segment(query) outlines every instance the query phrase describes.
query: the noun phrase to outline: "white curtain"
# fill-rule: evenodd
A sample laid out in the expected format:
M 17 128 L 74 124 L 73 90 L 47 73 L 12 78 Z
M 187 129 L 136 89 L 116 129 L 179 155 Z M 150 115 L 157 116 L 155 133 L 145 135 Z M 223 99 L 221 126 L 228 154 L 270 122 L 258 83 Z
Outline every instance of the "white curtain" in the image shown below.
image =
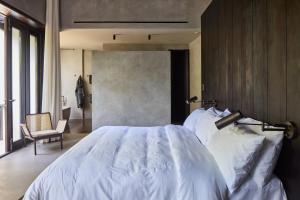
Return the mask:
M 59 23 L 59 0 L 47 0 L 46 9 L 46 17 L 45 40 L 44 65 L 43 89 L 42 108 L 42 112 L 50 112 L 52 117 L 52 122 L 55 127 L 59 119 L 61 119 L 62 114 L 61 101 L 61 73 L 60 50 Z

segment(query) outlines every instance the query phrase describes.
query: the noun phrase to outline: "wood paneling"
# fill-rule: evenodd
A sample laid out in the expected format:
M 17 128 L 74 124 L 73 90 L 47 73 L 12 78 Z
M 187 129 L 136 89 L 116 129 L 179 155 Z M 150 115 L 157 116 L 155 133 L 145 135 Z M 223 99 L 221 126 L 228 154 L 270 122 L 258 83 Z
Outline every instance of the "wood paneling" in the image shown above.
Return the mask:
M 231 110 L 239 110 L 246 116 L 272 123 L 277 123 L 288 120 L 293 122 L 300 127 L 300 77 L 300 11 L 300 1 L 296 0 L 214 0 L 202 17 L 202 79 L 206 89 L 203 93 L 203 100 L 216 99 L 221 110 L 228 106 Z M 298 159 L 300 152 L 300 137 L 290 141 L 285 140 L 283 148 L 276 171 L 283 183 L 289 199 L 298 199 L 300 195 L 300 163 Z
M 268 17 L 267 26 L 268 24 L 268 105 L 267 103 L 268 111 L 268 120 L 275 123 L 286 120 L 286 17 L 286 7 L 285 0 L 269 0 L 268 3 L 267 13 Z
M 242 50 L 242 37 L 241 39 L 242 33 L 242 29 L 241 25 L 242 21 L 241 17 L 242 13 L 242 4 L 238 3 L 240 1 L 238 0 L 233 0 L 233 28 L 232 32 L 233 38 L 233 45 L 232 54 L 234 59 L 232 59 L 231 74 L 229 74 L 229 79 L 231 82 L 230 86 L 231 92 L 230 91 L 231 99 L 231 108 L 235 110 L 241 110 L 242 106 L 242 98 L 241 94 L 242 88 L 241 74 L 242 68 L 241 70 L 242 64 L 241 52 Z
M 216 88 L 218 84 L 218 80 L 215 76 L 217 68 L 217 59 L 219 50 L 218 49 L 218 35 L 219 29 L 218 25 L 216 26 L 211 26 L 211 24 L 218 24 L 218 16 L 214 17 L 214 13 L 218 13 L 218 1 L 213 1 L 209 7 L 208 8 L 209 12 L 205 15 L 204 16 L 206 22 L 202 23 L 202 28 L 207 30 L 208 31 L 202 34 L 205 39 L 204 43 L 201 45 L 204 45 L 206 49 L 206 52 L 202 52 L 204 53 L 203 58 L 204 56 L 203 62 L 207 67 L 207 69 L 203 69 L 202 78 L 204 78 L 204 94 L 209 98 L 216 96 L 217 92 L 211 88 Z M 212 81 L 207 81 L 209 80 L 214 80 Z
M 267 75 L 267 15 L 265 14 L 267 9 L 267 0 L 253 0 L 253 59 L 253 80 L 254 78 L 253 87 L 253 91 L 255 95 L 253 95 L 253 117 L 259 120 L 265 119 L 267 117 L 265 113 L 266 113 L 267 109 L 267 94 L 266 96 L 268 90 L 267 86 L 268 82 Z
M 299 107 L 300 99 L 300 20 L 300 0 L 287 0 L 287 114 L 287 120 L 295 122 L 299 130 L 300 124 L 300 105 Z M 282 174 L 281 177 L 285 177 L 286 188 L 290 199 L 299 199 L 300 193 L 299 194 L 300 166 L 299 156 L 300 154 L 300 137 L 297 138 L 289 143 L 285 144 L 284 149 L 285 150 L 282 155 L 283 162 L 282 162 L 282 169 L 288 169 L 290 170 L 281 170 Z M 298 190 L 298 193 L 293 192 Z
M 219 17 L 219 32 L 218 36 L 219 46 L 219 51 L 218 53 L 219 59 L 217 59 L 218 65 L 217 65 L 216 82 L 218 81 L 215 97 L 218 101 L 218 106 L 225 110 L 227 103 L 231 100 L 227 98 L 228 89 L 229 89 L 228 75 L 230 68 L 231 64 L 232 50 L 231 52 L 232 46 L 232 38 L 231 31 L 233 26 L 232 17 L 232 6 L 233 0 L 228 0 L 227 2 L 223 1 L 219 1 L 219 7 L 220 12 Z

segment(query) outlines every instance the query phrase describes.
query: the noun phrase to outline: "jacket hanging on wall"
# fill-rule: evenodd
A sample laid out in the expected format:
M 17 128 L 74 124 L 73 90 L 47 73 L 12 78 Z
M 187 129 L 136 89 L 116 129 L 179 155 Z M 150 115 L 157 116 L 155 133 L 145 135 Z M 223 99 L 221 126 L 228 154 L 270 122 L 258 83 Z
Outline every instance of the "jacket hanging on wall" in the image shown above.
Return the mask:
M 85 95 L 84 90 L 84 82 L 81 76 L 80 75 L 77 81 L 75 93 L 77 101 L 77 107 L 80 108 L 84 108 L 84 99 Z

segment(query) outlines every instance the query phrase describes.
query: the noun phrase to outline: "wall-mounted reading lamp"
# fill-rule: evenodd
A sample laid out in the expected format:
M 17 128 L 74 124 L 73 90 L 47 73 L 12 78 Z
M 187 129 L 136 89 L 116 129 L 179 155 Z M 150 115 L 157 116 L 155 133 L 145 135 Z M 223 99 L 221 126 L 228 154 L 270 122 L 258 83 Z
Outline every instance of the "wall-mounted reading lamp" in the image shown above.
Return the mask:
M 296 131 L 295 127 L 292 123 L 288 121 L 283 123 L 272 125 L 275 128 L 270 128 L 268 123 L 263 122 L 262 124 L 248 123 L 242 123 L 237 121 L 244 117 L 243 116 L 241 112 L 235 112 L 215 122 L 216 127 L 219 129 L 221 129 L 233 123 L 236 125 L 249 125 L 260 126 L 262 127 L 262 131 L 284 131 L 284 134 L 287 139 L 292 139 L 295 135 L 295 131 Z
M 212 106 L 216 106 L 217 104 L 216 100 L 198 100 L 198 97 L 196 96 L 191 97 L 190 99 L 186 100 L 186 104 L 198 103 L 202 103 L 200 104 L 207 106 L 211 105 Z

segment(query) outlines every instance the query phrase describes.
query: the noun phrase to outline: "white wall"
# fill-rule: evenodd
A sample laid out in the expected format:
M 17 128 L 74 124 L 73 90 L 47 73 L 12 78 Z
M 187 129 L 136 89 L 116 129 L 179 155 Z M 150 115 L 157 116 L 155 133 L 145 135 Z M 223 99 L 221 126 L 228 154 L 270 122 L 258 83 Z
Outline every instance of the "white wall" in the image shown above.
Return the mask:
M 62 50 L 61 53 L 61 64 L 62 86 L 62 96 L 64 96 L 65 100 L 65 107 L 71 107 L 71 114 L 70 119 L 82 119 L 82 110 L 78 108 L 77 107 L 77 103 L 75 94 L 76 84 L 77 80 L 82 73 L 82 54 L 81 50 Z
M 91 110 L 91 104 L 90 106 L 88 95 L 91 94 L 91 84 L 89 84 L 87 75 L 92 74 L 91 63 L 91 51 L 83 51 L 81 48 L 76 50 L 61 50 L 61 62 L 62 84 L 62 94 L 65 98 L 65 103 L 64 107 L 71 107 L 71 114 L 70 119 L 83 119 L 83 110 L 78 108 L 77 107 L 77 102 L 75 94 L 76 84 L 77 80 L 81 74 L 85 82 L 85 91 L 86 95 L 85 102 L 84 115 L 85 113 L 85 119 L 91 119 L 92 115 Z M 82 60 L 82 59 L 84 59 L 84 66 Z M 84 52 L 84 58 L 82 55 Z
M 202 84 L 201 77 L 201 36 L 199 36 L 199 37 L 192 42 L 191 42 L 189 46 L 190 50 L 190 97 L 196 96 L 200 99 L 202 98 L 201 89 L 201 82 Z M 190 107 L 190 111 L 192 111 L 200 107 L 200 104 L 198 103 L 194 104 L 191 104 Z

